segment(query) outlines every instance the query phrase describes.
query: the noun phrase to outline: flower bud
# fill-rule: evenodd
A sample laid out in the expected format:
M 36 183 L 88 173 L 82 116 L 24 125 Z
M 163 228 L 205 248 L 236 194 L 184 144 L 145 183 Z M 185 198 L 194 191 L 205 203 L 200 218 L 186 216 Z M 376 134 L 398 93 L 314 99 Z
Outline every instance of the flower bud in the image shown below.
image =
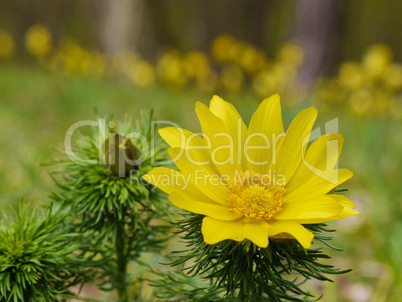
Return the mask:
M 130 140 L 126 138 L 121 134 L 111 132 L 108 139 L 104 143 L 105 156 L 105 160 L 106 164 L 111 171 L 117 176 L 124 178 L 130 176 L 131 172 L 132 173 L 139 170 L 139 158 L 140 156 L 139 151 Z

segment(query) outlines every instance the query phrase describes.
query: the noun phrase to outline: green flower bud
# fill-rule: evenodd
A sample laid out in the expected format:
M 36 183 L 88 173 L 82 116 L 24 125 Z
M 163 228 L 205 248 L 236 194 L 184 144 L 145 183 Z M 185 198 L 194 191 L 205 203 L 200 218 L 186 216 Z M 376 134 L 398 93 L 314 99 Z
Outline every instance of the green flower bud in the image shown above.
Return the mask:
M 108 139 L 104 143 L 105 156 L 105 160 L 106 164 L 111 171 L 117 176 L 123 178 L 128 177 L 132 173 L 139 170 L 139 159 L 140 155 L 139 151 L 130 140 L 126 138 L 121 134 L 111 132 Z

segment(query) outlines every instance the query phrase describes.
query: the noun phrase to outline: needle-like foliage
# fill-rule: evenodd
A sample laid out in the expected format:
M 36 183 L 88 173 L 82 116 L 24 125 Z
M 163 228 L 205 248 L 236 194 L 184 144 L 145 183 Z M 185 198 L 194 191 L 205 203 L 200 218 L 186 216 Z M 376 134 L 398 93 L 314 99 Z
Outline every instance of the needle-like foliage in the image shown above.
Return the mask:
M 157 301 L 196 302 L 222 302 L 223 298 L 222 297 L 225 289 L 217 287 L 213 287 L 210 281 L 204 280 L 198 276 L 189 277 L 184 271 L 179 270 L 175 271 L 167 271 L 169 272 L 153 271 L 157 278 L 151 279 L 151 285 L 155 287 L 155 298 L 159 299 Z
M 184 214 L 183 218 L 176 223 L 183 239 L 187 246 L 187 250 L 179 251 L 171 265 L 176 266 L 188 265 L 185 269 L 189 279 L 195 276 L 202 276 L 206 280 L 212 281 L 209 291 L 215 294 L 215 298 L 207 301 L 235 301 L 240 302 L 273 301 L 277 302 L 284 301 L 300 302 L 305 301 L 315 301 L 313 296 L 300 287 L 307 279 L 317 279 L 323 281 L 331 281 L 326 275 L 346 273 L 350 270 L 340 270 L 331 265 L 320 263 L 319 260 L 331 258 L 320 248 L 304 249 L 295 239 L 271 239 L 268 248 L 261 248 L 246 240 L 241 242 L 227 240 L 211 245 L 204 243 L 201 231 L 202 215 L 192 214 Z M 328 231 L 324 224 L 303 225 L 315 234 L 315 240 L 334 248 L 326 242 L 332 238 L 322 233 Z M 195 291 L 181 287 L 175 291 L 171 290 L 171 297 L 189 297 Z M 167 286 L 175 284 L 166 279 L 155 284 L 161 289 L 163 282 Z M 223 290 L 226 294 L 220 295 L 216 294 L 219 289 Z
M 64 227 L 62 222 L 66 219 L 67 214 L 59 211 L 53 212 L 51 208 L 41 211 L 32 209 L 22 202 L 16 211 L 15 220 L 5 215 L 0 230 L 0 302 L 45 302 L 64 301 L 76 295 L 69 289 L 74 285 L 88 281 L 83 263 L 84 259 L 73 253 L 78 249 L 77 234 L 72 233 Z
M 65 222 L 74 228 L 72 229 L 81 234 L 81 239 L 79 251 L 87 258 L 87 263 L 98 280 L 103 290 L 117 290 L 120 302 L 130 301 L 130 288 L 133 278 L 128 269 L 131 261 L 138 261 L 142 253 L 146 252 L 159 251 L 167 238 L 168 223 L 164 220 L 170 215 L 167 201 L 163 194 L 142 180 L 142 176 L 160 162 L 166 160 L 166 153 L 164 144 L 154 139 L 152 135 L 152 116 L 144 118 L 133 128 L 126 123 L 118 123 L 115 128 L 106 128 L 106 135 L 100 135 L 96 133 L 92 137 L 80 135 L 75 139 L 74 151 L 79 161 L 75 162 L 68 159 L 59 161 L 60 168 L 52 174 L 60 190 L 52 194 L 52 199 L 63 207 L 68 208 L 71 214 L 69 220 Z M 98 131 L 103 127 L 107 123 L 99 123 Z

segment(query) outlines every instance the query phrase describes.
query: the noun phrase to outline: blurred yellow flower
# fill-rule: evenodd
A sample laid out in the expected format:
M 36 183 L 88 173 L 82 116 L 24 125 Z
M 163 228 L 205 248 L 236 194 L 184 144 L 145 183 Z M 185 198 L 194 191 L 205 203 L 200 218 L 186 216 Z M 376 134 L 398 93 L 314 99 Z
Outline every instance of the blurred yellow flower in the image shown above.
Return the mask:
M 226 35 L 221 35 L 217 37 L 213 40 L 211 50 L 213 58 L 219 62 L 228 62 L 232 60 L 232 51 L 235 46 L 237 42 L 236 41 L 232 36 L 228 35 L 224 34 Z
M 33 56 L 38 58 L 42 58 L 49 54 L 52 49 L 52 36 L 50 31 L 47 27 L 43 25 L 38 24 L 29 28 L 26 33 L 25 40 L 25 45 L 28 52 Z
M 255 93 L 260 96 L 269 95 L 275 92 L 275 91 L 279 91 L 279 85 L 278 80 L 275 76 L 274 73 L 269 70 L 266 69 L 256 74 L 254 78 L 253 77 L 252 87 Z
M 280 48 L 277 54 L 277 60 L 283 62 L 287 62 L 292 64 L 297 67 L 301 65 L 303 61 L 304 52 L 303 48 L 295 44 L 291 43 L 284 43 Z
M 153 66 L 148 62 L 144 60 L 139 60 L 138 62 L 130 64 L 126 69 L 126 73 L 128 77 L 134 85 L 141 87 L 147 87 L 153 85 L 155 81 L 155 72 Z
M 98 78 L 104 76 L 106 72 L 106 58 L 100 52 L 93 50 L 89 50 L 82 47 L 72 38 L 68 37 L 64 37 L 60 42 L 59 46 L 55 51 L 54 55 L 49 59 L 48 67 L 67 76 L 88 76 Z
M 242 49 L 237 60 L 238 64 L 248 73 L 251 74 L 255 73 L 262 69 L 263 69 L 266 64 L 266 59 L 264 53 L 261 51 L 248 44 Z
M 81 75 L 85 74 L 88 70 L 89 66 L 88 65 L 89 56 L 87 55 L 85 50 L 73 39 L 68 37 L 66 37 L 61 40 L 59 49 L 58 50 L 58 55 L 61 62 L 61 66 L 65 74 L 70 76 L 77 75 Z
M 210 71 L 211 68 L 208 56 L 203 53 L 199 51 L 190 51 L 185 57 L 183 61 L 183 68 L 187 76 L 191 78 L 198 79 L 205 77 Z
M 395 64 L 390 65 L 387 69 L 384 76 L 384 80 L 387 87 L 393 90 L 401 90 L 402 88 L 402 65 L 394 63 Z
M 182 58 L 179 52 L 175 50 L 171 49 L 163 53 L 159 58 L 157 65 L 157 72 L 162 81 L 166 84 L 168 88 L 175 89 L 180 89 L 186 84 L 186 80 Z
M 14 48 L 14 42 L 11 36 L 7 31 L 3 30 L 0 29 L 0 59 L 6 59 L 10 57 L 13 52 Z
M 376 44 L 371 46 L 366 50 L 361 63 L 357 62 L 345 62 L 340 65 L 339 73 L 337 77 L 330 79 L 320 81 L 317 87 L 315 98 L 321 102 L 330 109 L 342 109 L 339 105 L 343 105 L 352 115 L 363 118 L 386 117 L 386 116 L 397 117 L 394 111 L 394 109 L 402 89 L 402 65 L 398 63 L 394 63 L 392 50 L 387 46 L 383 44 Z
M 252 79 L 252 86 L 253 90 L 257 95 L 262 96 L 271 94 L 278 90 L 282 94 L 286 94 L 288 100 L 293 104 L 297 102 L 297 98 L 289 98 L 294 93 L 296 85 L 296 79 L 297 69 L 294 65 L 280 61 L 276 61 L 274 65 L 268 66 L 261 71 L 254 75 Z
M 368 74 L 374 78 L 378 78 L 382 76 L 389 65 L 392 62 L 393 56 L 392 50 L 386 45 L 382 44 L 375 44 L 370 47 L 366 53 L 363 58 L 363 62 L 362 63 L 363 67 Z
M 370 115 L 374 103 L 373 94 L 369 91 L 367 90 L 361 89 L 359 90 L 353 91 L 350 95 L 348 99 L 351 112 L 355 115 L 358 116 L 366 116 Z
M 306 148 L 317 113 L 314 107 L 303 110 L 297 115 L 285 133 L 283 128 L 279 95 L 274 95 L 262 102 L 252 117 L 248 128 L 234 106 L 214 95 L 208 107 L 200 102 L 196 103 L 196 112 L 201 125 L 202 136 L 183 129 L 172 127 L 162 129 L 158 132 L 171 147 L 168 152 L 179 170 L 159 167 L 152 170 L 143 178 L 169 194 L 169 200 L 177 207 L 204 216 L 201 230 L 206 244 L 214 244 L 227 239 L 237 241 L 249 240 L 260 247 L 267 247 L 270 239 L 295 239 L 305 248 L 310 248 L 314 235 L 302 225 L 322 223 L 358 214 L 353 208 L 354 204 L 344 196 L 331 193 L 333 189 L 347 180 L 353 175 L 348 169 L 334 169 L 342 149 L 343 139 L 340 134 L 323 135 Z
M 360 64 L 356 62 L 346 62 L 341 64 L 339 72 L 339 79 L 342 85 L 343 85 L 349 89 L 353 90 L 361 88 L 366 82 L 367 81 L 367 77 L 365 73 L 365 72 Z

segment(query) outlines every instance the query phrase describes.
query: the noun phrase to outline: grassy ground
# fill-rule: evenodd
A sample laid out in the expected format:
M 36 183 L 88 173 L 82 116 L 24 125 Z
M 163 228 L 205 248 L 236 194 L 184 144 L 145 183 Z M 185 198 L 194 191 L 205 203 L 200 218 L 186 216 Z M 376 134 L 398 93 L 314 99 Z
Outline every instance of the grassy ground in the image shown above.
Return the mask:
M 0 202 L 2 206 L 18 201 L 21 197 L 34 201 L 44 200 L 53 186 L 45 168 L 39 165 L 55 155 L 51 147 L 61 147 L 66 131 L 74 123 L 81 120 L 96 119 L 94 108 L 98 110 L 100 116 L 113 114 L 118 118 L 130 117 L 135 119 L 140 111 L 154 108 L 158 119 L 173 121 L 188 129 L 199 130 L 193 108 L 196 101 L 208 102 L 210 95 L 196 91 L 188 90 L 178 93 L 170 92 L 161 87 L 142 89 L 134 88 L 122 79 L 74 79 L 52 74 L 37 67 L 0 64 L 0 139 L 2 143 L 0 151 Z M 323 289 L 316 289 L 325 293 L 325 302 L 344 301 L 396 302 L 402 294 L 400 269 L 402 262 L 400 255 L 402 248 L 402 191 L 401 187 L 402 173 L 402 125 L 391 119 L 368 120 L 356 119 L 346 113 L 342 116 L 333 116 L 328 112 L 320 117 L 317 126 L 323 126 L 324 122 L 339 117 L 340 132 L 345 135 L 345 146 L 339 167 L 347 167 L 354 171 L 355 177 L 345 185 L 353 190 L 347 194 L 357 204 L 357 208 L 365 216 L 353 217 L 331 224 L 339 230 L 334 244 L 346 248 L 345 252 L 331 252 L 340 268 L 354 268 L 352 273 L 339 277 L 335 284 L 325 284 Z M 245 93 L 237 96 L 223 96 L 237 106 L 242 115 L 248 118 L 262 100 L 258 97 Z M 289 121 L 298 108 L 310 106 L 306 103 L 285 111 L 285 121 Z

